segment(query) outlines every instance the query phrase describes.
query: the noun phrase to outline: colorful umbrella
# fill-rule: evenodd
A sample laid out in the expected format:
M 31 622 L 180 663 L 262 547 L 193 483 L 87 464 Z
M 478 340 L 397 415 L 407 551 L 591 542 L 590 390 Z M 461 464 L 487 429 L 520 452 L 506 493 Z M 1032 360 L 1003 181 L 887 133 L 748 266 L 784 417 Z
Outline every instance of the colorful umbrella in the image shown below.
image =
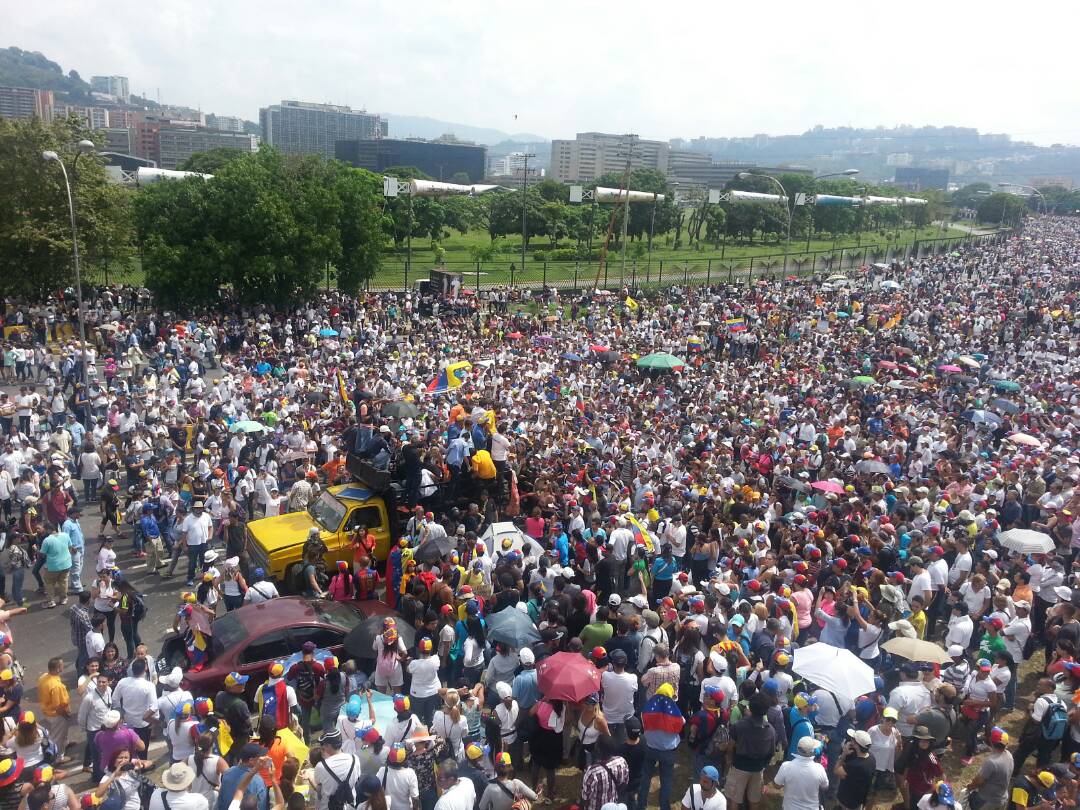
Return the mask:
M 319 335 L 323 337 L 335 337 L 339 335 L 339 332 L 336 330 L 328 328 L 324 328 L 319 331 Z
M 860 375 L 852 378 L 850 382 L 863 385 L 871 385 L 876 383 L 876 380 L 872 377 L 865 375 Z
M 549 699 L 578 703 L 589 695 L 601 691 L 601 672 L 579 653 L 565 652 L 558 652 L 542 660 L 537 666 L 537 681 L 540 692 Z
M 515 331 L 513 332 L 507 333 L 506 337 L 510 339 L 519 339 L 524 336 L 521 332 Z
M 600 344 L 594 344 L 589 346 L 589 350 L 596 352 L 605 352 L 611 350 L 607 346 Z
M 830 480 L 823 480 L 819 481 L 815 481 L 811 485 L 812 488 L 823 492 L 839 494 L 844 493 L 844 488 L 842 485 Z
M 1019 383 L 1009 380 L 1000 379 L 993 382 L 993 387 L 998 390 L 1011 391 L 1019 391 L 1021 387 Z
M 963 369 L 956 365 L 952 364 L 945 364 L 937 367 L 937 370 L 946 373 L 962 373 Z
M 981 369 L 981 363 L 972 356 L 964 355 L 957 358 L 957 363 L 976 369 Z
M 572 352 L 562 353 L 561 358 L 573 362 L 580 362 L 583 358 L 578 354 Z

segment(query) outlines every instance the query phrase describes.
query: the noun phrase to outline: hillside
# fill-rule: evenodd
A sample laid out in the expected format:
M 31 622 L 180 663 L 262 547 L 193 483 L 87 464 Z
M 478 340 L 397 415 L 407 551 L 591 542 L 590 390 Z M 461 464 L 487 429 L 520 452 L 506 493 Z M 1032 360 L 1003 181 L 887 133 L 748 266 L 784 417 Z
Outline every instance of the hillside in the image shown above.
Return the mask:
M 90 96 L 90 86 L 74 69 L 65 75 L 60 65 L 50 60 L 39 52 L 28 52 L 16 47 L 0 48 L 0 85 L 26 87 L 51 90 L 73 101 L 87 101 Z
M 531 143 L 547 143 L 549 139 L 539 135 L 528 133 L 511 134 L 500 130 L 444 121 L 428 117 L 399 115 L 391 113 L 379 113 L 388 123 L 390 137 L 399 138 L 415 137 L 429 139 L 433 139 L 449 133 L 460 139 L 474 141 L 479 144 L 491 145 L 506 141 L 513 141 Z

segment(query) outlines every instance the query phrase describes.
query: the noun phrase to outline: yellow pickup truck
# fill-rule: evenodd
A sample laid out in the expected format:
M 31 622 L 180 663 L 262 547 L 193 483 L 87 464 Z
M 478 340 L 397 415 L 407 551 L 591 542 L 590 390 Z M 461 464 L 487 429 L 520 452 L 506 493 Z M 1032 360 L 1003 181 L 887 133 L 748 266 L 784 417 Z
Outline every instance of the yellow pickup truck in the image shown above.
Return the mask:
M 326 570 L 333 571 L 338 559 L 352 563 L 353 555 L 351 539 L 358 526 L 364 525 L 376 538 L 375 557 L 382 562 L 387 558 L 394 533 L 396 516 L 383 497 L 357 483 L 329 487 L 308 505 L 307 510 L 252 521 L 247 524 L 245 545 L 250 569 L 261 568 L 289 593 L 302 590 L 302 553 L 310 528 L 317 527 L 328 550 L 325 556 Z

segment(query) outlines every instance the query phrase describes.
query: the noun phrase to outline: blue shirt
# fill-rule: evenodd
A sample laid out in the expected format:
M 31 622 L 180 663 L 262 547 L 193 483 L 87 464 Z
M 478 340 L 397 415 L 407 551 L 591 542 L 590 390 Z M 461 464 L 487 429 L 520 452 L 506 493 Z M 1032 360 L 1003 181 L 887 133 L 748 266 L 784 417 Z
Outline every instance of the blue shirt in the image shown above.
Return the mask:
M 83 425 L 77 421 L 65 426 L 65 428 L 71 436 L 75 448 L 81 448 L 86 431 Z
M 677 563 L 674 558 L 666 561 L 662 556 L 655 559 L 652 566 L 652 575 L 654 579 L 663 579 L 668 580 L 672 579 L 677 569 Z M 666 596 L 666 593 L 661 596 Z
M 46 558 L 46 566 L 50 573 L 70 569 L 72 562 L 69 546 L 70 542 L 69 536 L 62 532 L 55 532 L 45 538 L 40 548 L 41 552 Z
M 528 710 L 538 702 L 541 696 L 537 682 L 537 671 L 534 667 L 522 670 L 514 679 L 512 685 L 513 698 L 517 701 L 520 710 Z
M 238 787 L 244 775 L 249 771 L 244 765 L 235 765 L 227 770 L 221 777 L 218 802 L 216 806 L 217 810 L 227 810 Z M 250 781 L 245 794 L 255 796 L 259 810 L 268 810 L 268 790 L 262 779 L 257 776 Z
M 70 547 L 79 552 L 83 551 L 85 546 L 83 533 L 79 524 L 75 519 L 68 517 L 61 526 L 61 530 L 68 535 L 70 542 Z
M 156 538 L 160 536 L 160 530 L 157 521 L 152 514 L 144 514 L 140 519 L 140 527 L 145 537 L 150 538 Z
M 565 566 L 569 564 L 569 541 L 567 535 L 563 531 L 555 541 L 555 547 L 559 554 L 560 560 L 560 565 Z

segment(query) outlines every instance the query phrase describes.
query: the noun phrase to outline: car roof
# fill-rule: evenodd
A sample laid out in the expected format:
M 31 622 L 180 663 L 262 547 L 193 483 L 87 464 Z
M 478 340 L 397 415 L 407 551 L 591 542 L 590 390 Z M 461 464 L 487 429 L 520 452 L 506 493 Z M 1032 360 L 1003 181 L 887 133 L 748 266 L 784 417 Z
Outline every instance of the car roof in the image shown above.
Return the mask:
M 314 609 L 306 598 L 297 596 L 285 596 L 255 604 L 245 605 L 224 615 L 221 619 L 231 617 L 249 630 L 264 630 L 273 626 L 285 626 L 306 622 L 314 622 L 317 618 Z

